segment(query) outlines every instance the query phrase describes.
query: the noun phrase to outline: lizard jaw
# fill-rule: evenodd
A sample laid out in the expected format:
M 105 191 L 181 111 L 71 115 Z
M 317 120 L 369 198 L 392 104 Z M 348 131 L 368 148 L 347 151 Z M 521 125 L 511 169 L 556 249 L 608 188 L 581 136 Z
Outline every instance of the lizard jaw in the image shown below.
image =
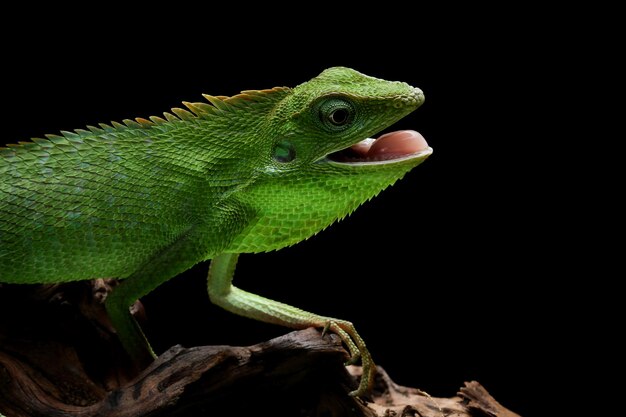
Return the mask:
M 424 159 L 432 153 L 432 149 L 421 134 L 412 130 L 405 130 L 387 133 L 382 135 L 377 139 L 367 138 L 345 149 L 332 153 L 327 156 L 326 160 L 334 164 L 349 165 L 377 165 L 390 164 L 419 158 Z

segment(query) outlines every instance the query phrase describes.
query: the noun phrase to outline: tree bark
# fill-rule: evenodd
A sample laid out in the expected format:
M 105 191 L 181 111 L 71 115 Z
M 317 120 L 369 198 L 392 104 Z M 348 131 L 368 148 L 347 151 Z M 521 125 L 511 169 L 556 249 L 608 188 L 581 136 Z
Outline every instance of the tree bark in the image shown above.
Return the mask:
M 370 398 L 356 399 L 346 394 L 357 386 L 360 367 L 343 367 L 347 354 L 336 335 L 322 336 L 316 328 L 298 331 L 249 347 L 205 346 L 190 348 L 172 347 L 144 370 L 135 369 L 121 349 L 108 320 L 102 302 L 115 283 L 112 279 L 48 286 L 22 286 L 6 285 L 0 289 L 0 414 L 9 417 L 71 416 L 84 417 L 228 416 L 270 415 L 275 416 L 351 416 L 374 417 L 378 416 L 465 417 L 473 416 L 514 417 L 518 415 L 500 406 L 477 381 L 466 383 L 456 396 L 449 398 L 432 398 L 418 389 L 397 386 L 379 366 Z M 141 306 L 136 304 L 134 311 L 141 316 Z

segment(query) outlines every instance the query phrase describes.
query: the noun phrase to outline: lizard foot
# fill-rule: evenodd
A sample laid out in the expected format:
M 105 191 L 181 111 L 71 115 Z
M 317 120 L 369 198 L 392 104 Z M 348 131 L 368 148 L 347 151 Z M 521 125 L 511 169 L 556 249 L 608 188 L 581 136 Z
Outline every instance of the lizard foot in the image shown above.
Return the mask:
M 352 365 L 361 360 L 363 370 L 361 379 L 357 389 L 349 393 L 350 396 L 363 396 L 368 392 L 372 381 L 376 372 L 376 368 L 365 344 L 363 340 L 356 331 L 352 323 L 347 321 L 330 319 L 326 324 L 323 331 L 323 334 L 330 331 L 338 335 L 348 348 L 350 353 L 350 357 L 344 365 Z

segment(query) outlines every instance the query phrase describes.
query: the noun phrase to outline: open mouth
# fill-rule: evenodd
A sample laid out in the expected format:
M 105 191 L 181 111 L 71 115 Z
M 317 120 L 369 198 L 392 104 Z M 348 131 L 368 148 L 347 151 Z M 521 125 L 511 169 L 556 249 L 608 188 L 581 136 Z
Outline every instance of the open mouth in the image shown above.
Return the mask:
M 349 164 L 373 164 L 390 163 L 425 156 L 432 152 L 423 136 L 418 132 L 411 130 L 403 130 L 388 133 L 381 135 L 378 139 L 368 138 L 363 140 L 345 149 L 330 154 L 326 157 L 333 162 Z

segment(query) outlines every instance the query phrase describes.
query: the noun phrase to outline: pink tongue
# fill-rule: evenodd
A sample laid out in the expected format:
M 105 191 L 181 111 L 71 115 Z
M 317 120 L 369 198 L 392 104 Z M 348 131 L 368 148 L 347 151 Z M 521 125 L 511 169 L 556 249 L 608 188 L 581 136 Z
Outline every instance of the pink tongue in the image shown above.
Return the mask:
M 413 154 L 420 151 L 425 150 L 428 146 L 427 142 L 421 134 L 412 130 L 404 130 L 389 133 L 382 135 L 374 141 L 363 141 L 353 146 L 352 149 L 368 159 L 378 160 L 395 158 Z

